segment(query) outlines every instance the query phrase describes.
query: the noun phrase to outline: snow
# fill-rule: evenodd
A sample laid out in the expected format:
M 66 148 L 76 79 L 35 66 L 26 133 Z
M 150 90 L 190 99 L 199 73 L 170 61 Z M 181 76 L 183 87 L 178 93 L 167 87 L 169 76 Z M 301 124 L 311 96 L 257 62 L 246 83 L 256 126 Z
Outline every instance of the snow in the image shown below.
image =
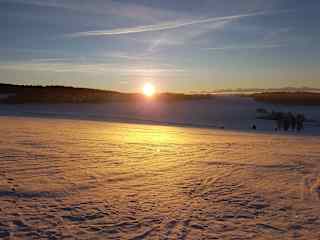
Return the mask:
M 57 111 L 61 117 L 61 106 L 2 106 L 2 115 L 19 115 L 0 117 L 0 238 L 7 239 L 192 239 L 320 239 L 320 174 L 320 138 L 316 136 L 267 132 L 254 133 L 240 131 L 124 123 L 117 123 L 81 120 L 44 118 L 39 112 Z M 71 113 L 81 114 L 91 112 L 101 113 L 103 105 L 75 106 Z M 187 120 L 188 111 L 175 104 L 169 112 L 176 110 L 183 118 L 177 120 Z M 213 115 L 201 115 L 194 102 L 195 118 L 207 120 Z M 231 117 L 223 123 L 229 126 L 239 125 Z M 43 118 L 33 118 L 26 114 L 32 110 Z M 118 113 L 137 112 L 138 108 L 117 111 Z M 113 104 L 106 112 L 116 112 L 117 105 Z M 235 102 L 235 113 L 243 112 Z M 63 113 L 69 113 L 70 106 L 65 106 Z M 161 120 L 165 113 L 153 116 Z M 213 109 L 212 114 L 220 110 Z M 22 110 L 28 117 L 23 117 Z

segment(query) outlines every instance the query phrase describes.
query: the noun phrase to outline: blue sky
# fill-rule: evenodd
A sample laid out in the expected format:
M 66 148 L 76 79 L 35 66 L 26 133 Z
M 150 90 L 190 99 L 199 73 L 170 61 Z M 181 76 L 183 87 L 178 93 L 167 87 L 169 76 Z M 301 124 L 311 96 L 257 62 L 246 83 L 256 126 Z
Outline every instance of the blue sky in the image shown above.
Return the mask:
M 320 13 L 320 0 L 197 0 L 183 0 L 179 1 L 169 0 L 87 0 L 0 0 L 0 82 L 24 84 L 62 85 L 109 89 L 132 92 L 139 91 L 145 82 L 153 82 L 160 91 L 174 91 L 179 92 L 202 91 L 231 88 L 270 88 L 291 86 L 298 87 L 303 86 L 320 87 Z

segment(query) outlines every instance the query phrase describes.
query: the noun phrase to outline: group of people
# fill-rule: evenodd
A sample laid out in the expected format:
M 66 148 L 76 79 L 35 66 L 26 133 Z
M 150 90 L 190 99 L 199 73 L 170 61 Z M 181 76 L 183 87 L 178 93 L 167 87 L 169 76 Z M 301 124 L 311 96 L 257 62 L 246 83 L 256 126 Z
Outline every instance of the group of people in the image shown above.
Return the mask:
M 305 116 L 302 114 L 296 114 L 296 115 L 290 112 L 286 113 L 278 112 L 280 113 L 276 113 L 276 125 L 275 131 L 282 131 L 280 130 L 288 131 L 291 129 L 292 131 L 296 131 L 300 132 L 304 127 Z

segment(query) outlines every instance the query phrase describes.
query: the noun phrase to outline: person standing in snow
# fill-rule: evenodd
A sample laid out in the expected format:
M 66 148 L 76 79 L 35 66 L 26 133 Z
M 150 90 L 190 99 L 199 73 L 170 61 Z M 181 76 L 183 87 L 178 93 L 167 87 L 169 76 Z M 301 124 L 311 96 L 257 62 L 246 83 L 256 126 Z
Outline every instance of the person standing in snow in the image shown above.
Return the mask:
M 286 114 L 284 117 L 284 131 L 288 131 L 290 126 L 290 118 L 289 114 Z
M 276 114 L 277 128 L 275 128 L 279 131 L 281 131 L 283 127 L 283 114 L 280 112 Z
M 299 133 L 302 129 L 303 131 L 304 125 L 305 118 L 303 114 L 298 114 L 297 117 L 297 130 Z
M 292 132 L 293 131 L 295 131 L 296 127 L 296 121 L 297 123 L 296 118 L 291 112 L 288 113 L 290 120 L 290 124 Z

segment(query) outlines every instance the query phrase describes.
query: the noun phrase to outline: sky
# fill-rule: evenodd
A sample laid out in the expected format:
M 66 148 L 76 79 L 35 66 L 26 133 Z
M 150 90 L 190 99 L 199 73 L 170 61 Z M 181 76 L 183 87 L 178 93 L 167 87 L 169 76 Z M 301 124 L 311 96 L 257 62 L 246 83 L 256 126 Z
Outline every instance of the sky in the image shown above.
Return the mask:
M 61 85 L 115 90 L 127 92 L 135 92 L 140 90 L 144 83 L 151 82 L 160 91 L 184 92 L 209 91 L 220 89 L 298 87 L 304 86 L 320 88 L 320 0 L 159 0 L 0 0 L 0 82 L 16 84 Z

